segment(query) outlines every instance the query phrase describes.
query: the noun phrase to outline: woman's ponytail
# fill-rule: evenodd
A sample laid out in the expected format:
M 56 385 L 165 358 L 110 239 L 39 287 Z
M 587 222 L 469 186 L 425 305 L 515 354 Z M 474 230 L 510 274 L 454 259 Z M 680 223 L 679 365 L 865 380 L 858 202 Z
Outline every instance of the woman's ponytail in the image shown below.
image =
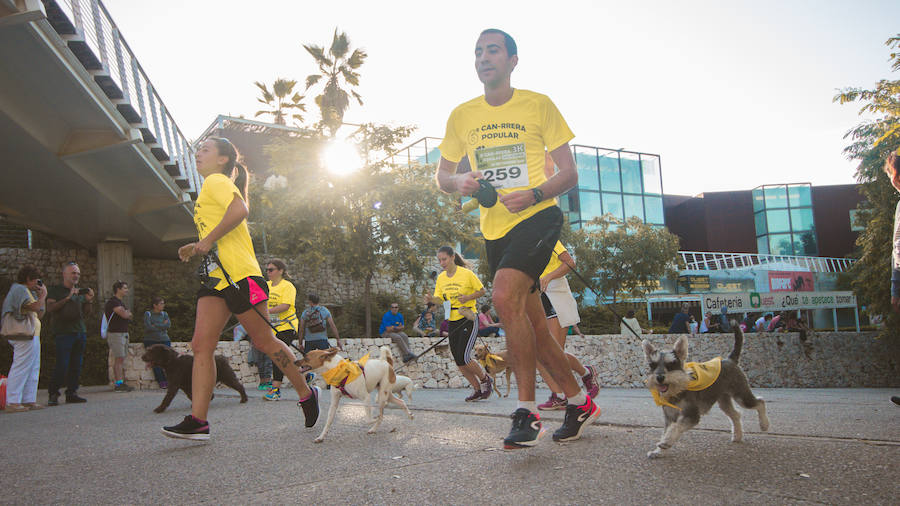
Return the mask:
M 234 168 L 235 174 L 234 183 L 240 192 L 245 203 L 249 206 L 249 172 L 241 163 L 235 163 Z

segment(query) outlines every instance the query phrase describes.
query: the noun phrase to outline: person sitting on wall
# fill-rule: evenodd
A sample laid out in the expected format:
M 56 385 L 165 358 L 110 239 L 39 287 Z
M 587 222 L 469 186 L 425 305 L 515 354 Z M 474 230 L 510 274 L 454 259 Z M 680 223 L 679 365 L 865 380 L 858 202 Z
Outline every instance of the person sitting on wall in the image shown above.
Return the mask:
M 421 337 L 434 337 L 437 333 L 437 322 L 435 321 L 434 314 L 431 310 L 426 309 L 416 320 L 414 323 L 414 331 Z M 433 307 L 433 304 L 429 305 Z

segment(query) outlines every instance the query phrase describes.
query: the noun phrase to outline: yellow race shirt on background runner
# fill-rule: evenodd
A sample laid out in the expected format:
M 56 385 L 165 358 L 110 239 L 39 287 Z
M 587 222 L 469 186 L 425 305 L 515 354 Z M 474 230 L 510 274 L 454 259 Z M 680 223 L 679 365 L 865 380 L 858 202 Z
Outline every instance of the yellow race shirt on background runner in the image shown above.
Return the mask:
M 474 273 L 470 270 L 466 268 L 458 266 L 453 277 L 448 277 L 445 270 L 437 277 L 435 290 L 433 296 L 442 300 L 450 301 L 452 309 L 447 319 L 451 321 L 456 321 L 465 317 L 458 312 L 459 307 L 468 307 L 476 314 L 476 299 L 472 299 L 464 303 L 460 303 L 458 299 L 459 295 L 469 295 L 482 289 L 483 285 Z
M 200 240 L 206 237 L 221 221 L 228 207 L 236 196 L 242 198 L 241 194 L 230 178 L 222 174 L 213 174 L 205 178 L 194 208 L 194 219 Z M 216 242 L 220 262 L 234 283 L 249 276 L 262 276 L 261 270 L 255 256 L 246 220 L 242 220 L 239 224 Z M 209 275 L 221 279 L 214 289 L 223 290 L 228 284 L 220 269 L 216 268 Z
M 467 154 L 473 170 L 482 171 L 482 177 L 487 180 L 502 194 L 539 186 L 547 180 L 544 173 L 545 149 L 551 151 L 570 141 L 574 135 L 552 101 L 545 95 L 526 90 L 515 89 L 510 100 L 499 106 L 490 106 L 482 95 L 455 108 L 448 119 L 445 136 L 439 147 L 443 158 L 456 164 Z M 500 203 L 490 208 L 480 207 L 480 226 L 485 239 L 494 240 L 502 237 L 517 224 L 540 211 L 556 204 L 556 199 L 547 199 L 518 213 L 512 214 Z
M 554 271 L 562 265 L 562 261 L 559 259 L 559 255 L 567 251 L 565 247 L 561 242 L 562 241 L 558 241 L 554 247 L 553 252 L 547 266 L 540 276 L 541 279 L 546 276 L 550 273 Z
M 275 286 L 271 281 L 267 281 L 269 292 L 269 296 L 266 307 L 271 308 L 283 304 L 288 304 L 289 306 L 287 310 L 277 314 L 277 318 L 283 322 L 276 325 L 276 332 L 291 330 L 297 331 L 297 321 L 295 304 L 296 298 L 296 287 L 289 281 L 283 279 Z

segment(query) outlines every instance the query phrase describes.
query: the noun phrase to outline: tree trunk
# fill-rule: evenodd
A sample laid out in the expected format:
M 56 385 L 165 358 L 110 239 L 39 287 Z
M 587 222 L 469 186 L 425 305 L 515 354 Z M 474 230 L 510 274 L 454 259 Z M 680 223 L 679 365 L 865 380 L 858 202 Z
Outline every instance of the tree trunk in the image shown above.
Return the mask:
M 365 337 L 373 337 L 371 330 L 371 312 L 370 293 L 372 274 L 368 273 L 365 280 L 364 291 L 365 321 Z

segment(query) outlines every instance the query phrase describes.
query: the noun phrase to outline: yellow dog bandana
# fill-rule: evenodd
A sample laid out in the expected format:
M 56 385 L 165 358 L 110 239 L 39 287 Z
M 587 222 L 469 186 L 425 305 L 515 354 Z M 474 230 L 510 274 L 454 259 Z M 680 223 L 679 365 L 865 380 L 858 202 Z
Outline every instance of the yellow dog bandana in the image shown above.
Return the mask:
M 493 369 L 496 365 L 496 361 L 503 361 L 502 357 L 492 353 L 488 353 L 485 358 L 479 360 L 479 362 L 483 368 L 488 369 Z
M 355 380 L 362 373 L 362 369 L 370 356 L 368 353 L 356 362 L 346 359 L 343 360 L 336 366 L 323 373 L 322 376 L 326 383 L 331 386 L 340 387 Z
M 691 379 L 687 386 L 687 390 L 694 391 L 700 391 L 706 389 L 716 381 L 721 371 L 721 357 L 717 357 L 704 363 L 690 362 L 685 363 L 685 370 Z M 655 402 L 659 406 L 668 406 L 680 410 L 681 408 L 672 404 L 667 401 L 659 394 L 658 390 L 654 388 L 651 392 Z

